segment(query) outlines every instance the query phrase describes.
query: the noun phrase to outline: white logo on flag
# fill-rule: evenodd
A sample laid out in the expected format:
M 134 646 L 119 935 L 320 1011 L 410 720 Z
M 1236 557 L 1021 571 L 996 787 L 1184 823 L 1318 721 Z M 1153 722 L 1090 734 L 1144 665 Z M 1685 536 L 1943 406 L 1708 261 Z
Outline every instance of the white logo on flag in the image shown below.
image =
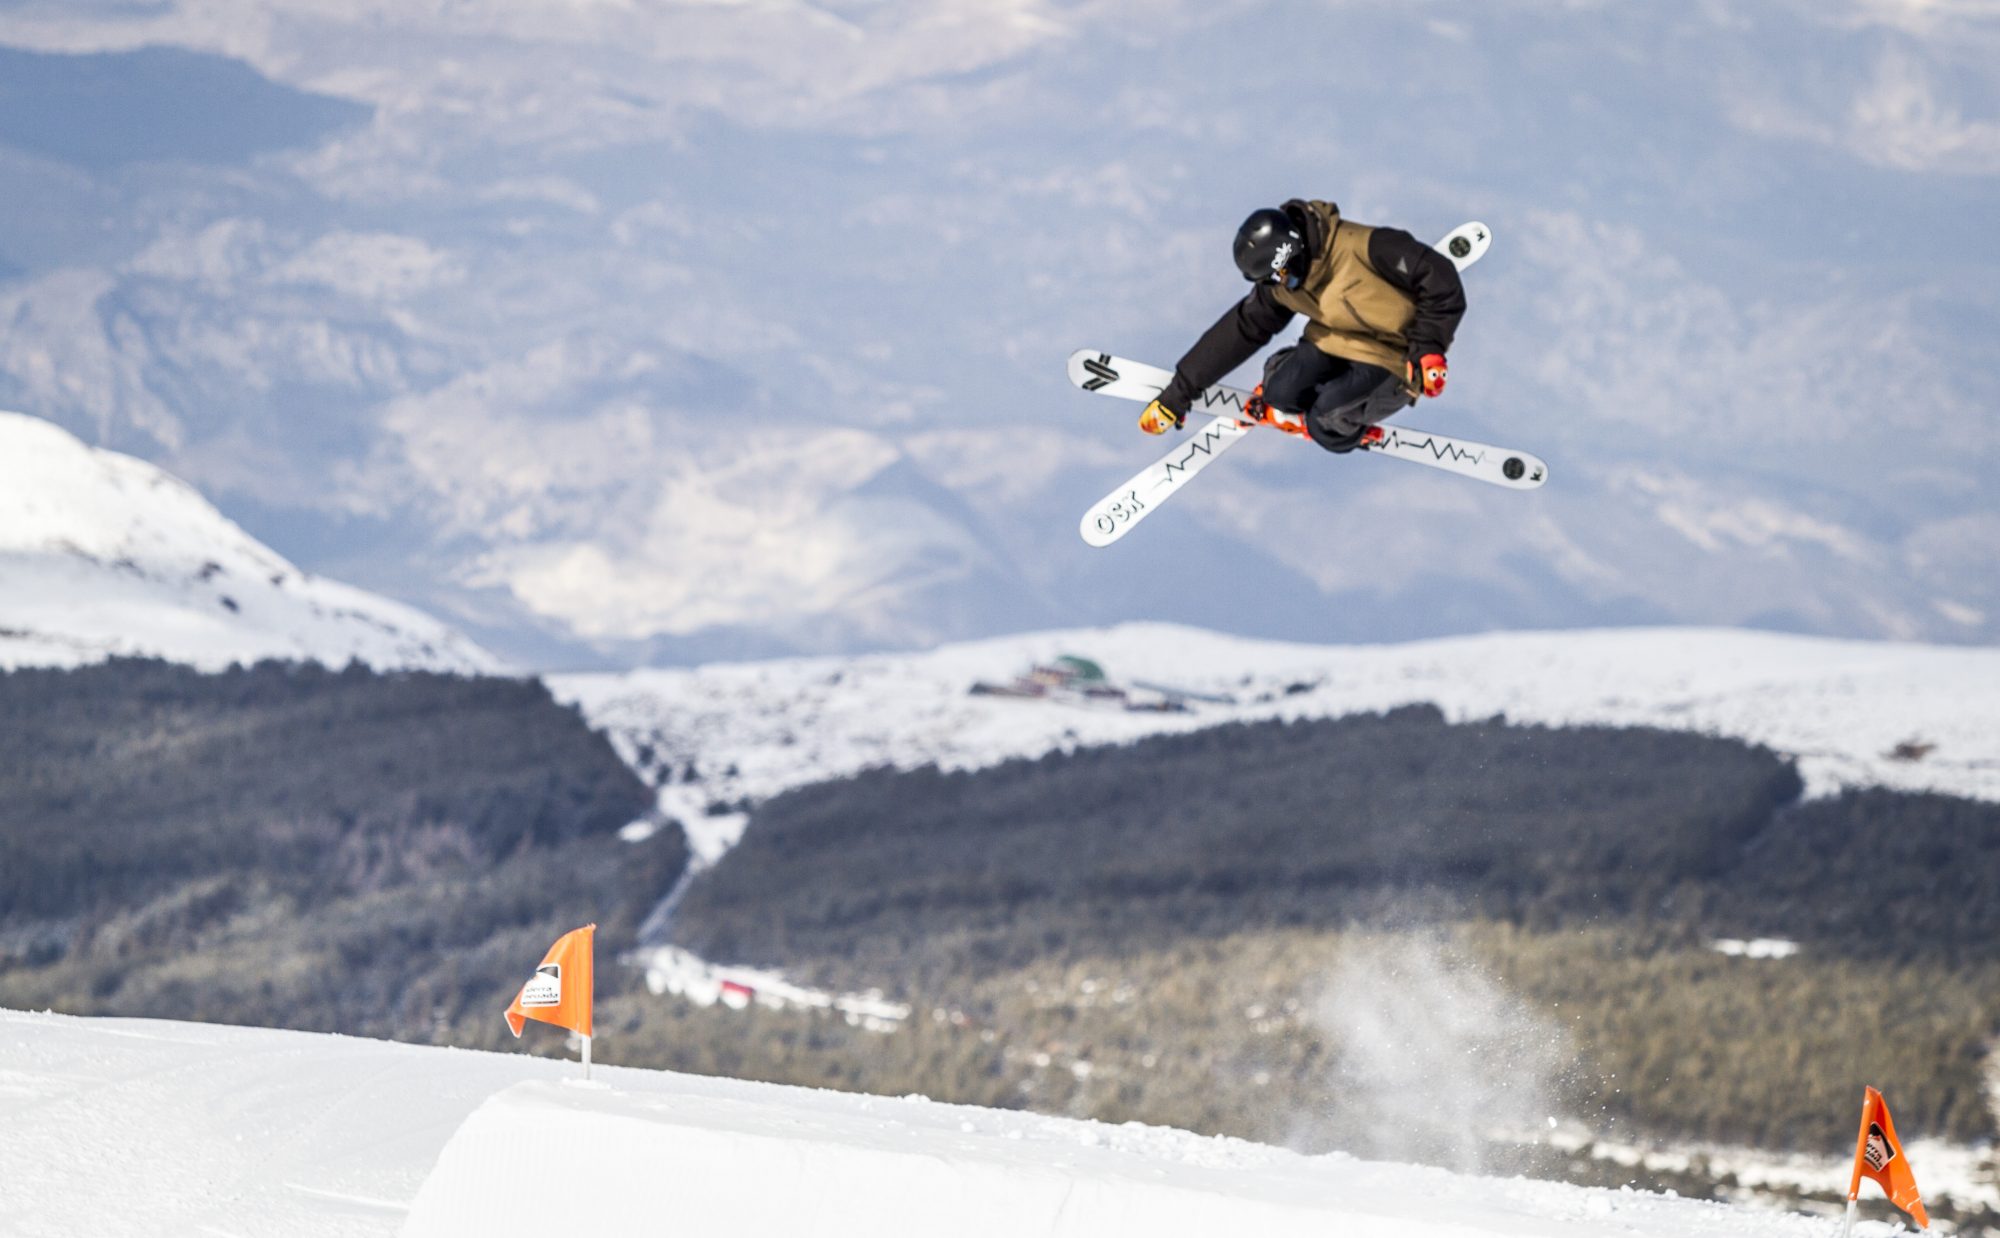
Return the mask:
M 534 977 L 524 985 L 520 995 L 520 1003 L 524 1008 L 553 1007 L 561 1005 L 561 965 L 557 963 L 547 963 L 539 966 Z
M 1882 1172 L 1887 1164 L 1895 1158 L 1896 1152 L 1890 1144 L 1882 1127 L 1877 1123 L 1871 1122 L 1864 1147 L 1864 1158 L 1870 1169 L 1876 1172 Z

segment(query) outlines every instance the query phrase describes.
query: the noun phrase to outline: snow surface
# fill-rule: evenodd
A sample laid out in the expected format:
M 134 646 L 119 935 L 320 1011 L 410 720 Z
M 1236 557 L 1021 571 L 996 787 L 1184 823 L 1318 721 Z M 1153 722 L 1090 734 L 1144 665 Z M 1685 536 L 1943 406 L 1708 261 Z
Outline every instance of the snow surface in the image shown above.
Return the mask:
M 134 1235 L 445 1236 L 514 1233 L 730 1233 L 747 1235 L 1028 1234 L 1267 1235 L 1393 1232 L 1413 1238 L 1484 1235 L 1818 1238 L 1828 1221 L 1664 1197 L 1321 1156 L 1167 1130 L 600 1066 L 595 1087 L 575 1085 L 575 1064 L 295 1032 L 0 1011 L 0 1232 L 25 1238 Z
M 1337 716 L 1429 701 L 1455 721 L 1503 716 L 1514 723 L 1644 725 L 1714 734 L 1762 744 L 1795 759 L 1814 796 L 1857 785 L 2000 799 L 2000 649 L 1854 641 L 1724 629 L 1635 629 L 1497 634 L 1392 645 L 1334 646 L 1271 642 L 1164 624 L 1129 624 L 1112 628 L 1051 632 L 944 646 L 931 652 L 769 661 L 551 678 L 551 689 L 610 732 L 623 755 L 660 783 L 660 810 L 684 823 L 705 862 L 720 857 L 746 824 L 742 814 L 719 808 L 875 766 L 981 768 L 1014 758 L 1250 719 Z M 1230 700 L 1193 700 L 1182 713 L 1144 712 L 1078 701 L 969 695 L 975 682 L 1003 683 L 1064 653 L 1099 661 L 1114 683 L 1163 686 Z M 1912 761 L 1892 754 L 1906 742 L 1923 753 Z
M 496 659 L 465 637 L 415 609 L 337 582 L 307 575 L 228 520 L 191 487 L 144 461 L 89 446 L 50 422 L 0 411 L 0 667 L 82 664 L 117 655 L 154 655 L 211 669 L 268 658 L 315 660 L 337 667 L 355 659 L 382 669 L 409 668 L 478 672 L 499 670 Z

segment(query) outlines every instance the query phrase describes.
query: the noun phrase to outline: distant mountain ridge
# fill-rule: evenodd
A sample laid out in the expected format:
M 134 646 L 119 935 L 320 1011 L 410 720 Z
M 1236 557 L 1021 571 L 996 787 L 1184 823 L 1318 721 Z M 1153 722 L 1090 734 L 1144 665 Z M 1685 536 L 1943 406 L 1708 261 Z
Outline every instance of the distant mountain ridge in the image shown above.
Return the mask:
M 1795 760 L 1812 796 L 1872 785 L 2000 802 L 2000 769 L 1987 738 L 2000 729 L 2000 649 L 1827 639 L 1731 629 L 1671 628 L 1505 633 L 1398 644 L 1326 645 L 1268 641 L 1154 622 L 1037 633 L 948 645 L 923 653 L 789 659 L 550 678 L 557 699 L 573 702 L 659 790 L 661 811 L 686 825 L 697 854 L 718 859 L 744 825 L 739 807 L 811 783 L 850 777 L 871 767 L 974 769 L 1057 751 L 1256 719 L 1330 717 L 1429 702 L 1457 722 L 1502 715 L 1517 724 L 1643 726 L 1701 732 L 1762 744 Z M 1078 692 L 1025 699 L 975 690 L 1056 665 L 1066 655 L 1095 662 L 1112 680 L 1184 702 L 1178 713 L 1131 707 L 1133 697 L 1095 704 Z
M 356 660 L 381 669 L 422 669 L 474 673 L 499 671 L 500 662 L 471 640 L 412 607 L 301 570 L 232 523 L 191 487 L 149 463 L 85 444 L 58 426 L 24 414 L 0 412 L 0 667 L 82 664 L 113 656 L 154 656 L 211 669 L 266 659 L 316 661 L 337 666 Z
M 423 3 L 374 7 L 268 0 L 248 28 L 225 6 L 79 0 L 0 6 L 0 95 L 24 104 L 0 120 L 0 401 L 169 468 L 291 557 L 457 620 L 518 663 L 575 669 L 906 649 L 1030 630 L 1163 620 L 1277 639 L 1386 642 L 1505 630 L 1695 623 L 1943 643 L 2000 643 L 1999 403 L 2000 253 L 1942 239 L 1982 236 L 2000 172 L 2000 13 L 1991 4 L 1858 0 L 1754 6 L 1580 5 L 1508 0 L 1449 15 L 1421 5 L 1083 5 L 1036 0 L 892 0 L 868 5 Z M 1136 432 L 1133 409 L 1070 387 L 1062 359 L 1086 345 L 1168 365 L 1243 291 L 1226 244 L 1247 211 L 1299 195 L 1337 200 L 1348 218 L 1435 235 L 1477 214 L 1497 239 L 1470 285 L 1449 390 L 1415 424 L 1537 452 L 1556 480 L 1529 496 L 1275 441 L 1249 444 L 1108 554 L 1073 535 L 1080 513 L 1163 449 Z M 1261 62 L 1274 31 L 1343 65 L 1339 98 L 1302 109 L 1284 75 L 1219 78 L 1213 64 Z M 1438 158 L 1409 160 L 1408 134 L 1435 135 Z

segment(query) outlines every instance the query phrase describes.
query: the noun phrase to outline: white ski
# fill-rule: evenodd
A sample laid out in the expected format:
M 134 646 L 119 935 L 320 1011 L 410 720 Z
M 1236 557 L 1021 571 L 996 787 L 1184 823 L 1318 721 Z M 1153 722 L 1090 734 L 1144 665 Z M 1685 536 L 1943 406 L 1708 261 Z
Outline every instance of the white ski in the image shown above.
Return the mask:
M 1222 414 L 1195 428 L 1190 439 L 1178 442 L 1171 451 L 1093 506 L 1080 521 L 1080 534 L 1089 545 L 1100 547 L 1114 543 L 1174 492 L 1259 423 L 1240 420 L 1250 393 L 1218 385 L 1202 393 L 1197 410 Z M 1533 488 L 1546 477 L 1546 466 L 1536 457 L 1410 428 L 1382 426 L 1363 446 L 1363 450 L 1410 460 L 1515 488 Z M 1171 378 L 1171 372 L 1092 350 L 1080 350 L 1068 360 L 1070 379 L 1085 390 L 1137 400 L 1152 400 Z M 1452 231 L 1434 246 L 1463 270 L 1479 259 L 1491 244 L 1491 232 L 1483 223 L 1469 222 Z
M 1083 517 L 1079 529 L 1085 543 L 1101 548 L 1117 540 L 1156 506 L 1249 432 L 1252 425 L 1224 417 L 1215 417 L 1197 428 L 1166 455 L 1095 504 Z
M 1375 428 L 1358 450 L 1402 459 L 1511 489 L 1535 489 L 1547 479 L 1547 464 L 1533 453 L 1481 443 L 1389 421 Z M 1137 401 L 1150 401 L 1173 377 L 1170 370 L 1088 349 L 1073 354 L 1068 363 L 1071 380 L 1081 388 Z M 1267 422 L 1242 420 L 1251 392 L 1219 385 L 1202 392 L 1190 414 L 1205 412 L 1216 414 L 1209 424 L 1228 421 L 1244 431 L 1272 426 Z M 1299 419 L 1280 415 L 1280 421 L 1296 428 Z M 1185 479 L 1177 472 L 1176 483 Z

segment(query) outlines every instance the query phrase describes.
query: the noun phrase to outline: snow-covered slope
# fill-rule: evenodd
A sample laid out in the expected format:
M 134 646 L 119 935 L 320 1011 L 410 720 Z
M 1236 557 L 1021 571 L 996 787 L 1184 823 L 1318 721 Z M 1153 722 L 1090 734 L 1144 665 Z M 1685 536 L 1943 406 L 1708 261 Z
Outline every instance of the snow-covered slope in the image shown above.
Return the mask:
M 1501 715 L 1521 723 L 1647 725 L 1707 732 L 1764 744 L 1797 759 L 1812 794 L 1870 784 L 2000 801 L 2000 650 L 1836 640 L 1719 629 L 1647 629 L 1501 634 L 1382 646 L 1325 646 L 1258 641 L 1178 626 L 1139 624 L 1013 637 L 944 647 L 924 654 L 788 660 L 555 678 L 551 688 L 611 732 L 626 757 L 662 784 L 662 809 L 690 825 L 698 850 L 717 855 L 742 818 L 706 809 L 877 766 L 974 768 L 1079 745 L 1112 743 L 1242 719 L 1331 716 L 1431 701 L 1456 721 Z M 969 695 L 974 682 L 1004 682 L 1063 653 L 1095 659 L 1114 681 L 1152 683 L 1232 700 L 1191 700 L 1187 713 L 1142 712 L 1057 700 Z
M 212 668 L 269 658 L 465 671 L 495 670 L 495 659 L 465 637 L 417 610 L 337 582 L 308 576 L 224 517 L 192 488 L 144 461 L 86 445 L 57 426 L 22 414 L 0 412 L 0 666 L 83 663 L 112 655 L 154 655 Z
M 1444 1171 L 1316 1156 L 1174 1131 L 624 1069 L 598 1069 L 602 1089 L 562 1085 L 578 1068 L 554 1061 L 280 1031 L 0 1011 L 0 1232 L 23 1235 L 479 1235 L 541 1232 L 738 1234 L 758 1238 L 798 1234 L 1109 1235 L 1397 1233 L 1415 1238 L 1485 1235 L 1803 1238 L 1824 1232 L 1829 1222 L 1635 1193 L 1453 1175 Z

